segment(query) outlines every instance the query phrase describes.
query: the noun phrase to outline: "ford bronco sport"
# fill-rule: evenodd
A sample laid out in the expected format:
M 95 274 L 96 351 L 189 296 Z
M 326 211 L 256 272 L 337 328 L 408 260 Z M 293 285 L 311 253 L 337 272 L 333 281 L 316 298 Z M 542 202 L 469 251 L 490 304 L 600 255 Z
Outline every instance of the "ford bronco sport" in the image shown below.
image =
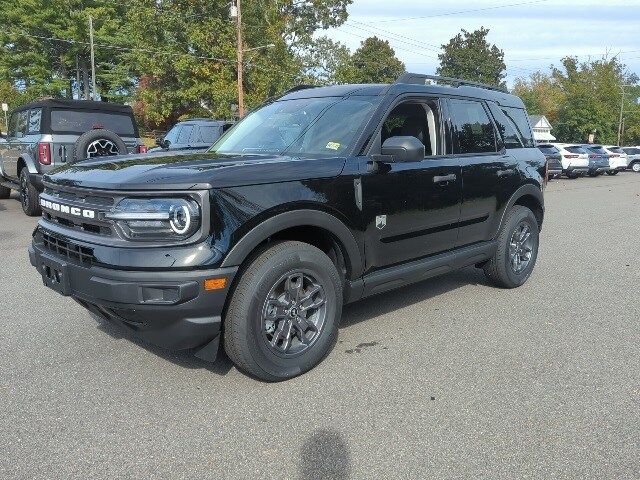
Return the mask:
M 536 147 L 522 100 L 505 92 L 458 80 L 407 74 L 391 85 L 350 85 L 297 89 L 247 115 L 205 153 L 182 153 L 87 160 L 46 175 L 40 202 L 44 214 L 33 234 L 30 259 L 48 287 L 69 296 L 95 314 L 123 326 L 146 341 L 173 350 L 190 350 L 199 358 L 215 360 L 220 342 L 237 368 L 263 380 L 276 381 L 296 376 L 318 365 L 335 345 L 343 304 L 468 266 L 482 267 L 493 284 L 505 288 L 519 287 L 530 277 L 536 261 L 544 211 L 545 157 Z
M 23 210 L 28 216 L 40 215 L 38 195 L 42 190 L 42 175 L 59 166 L 92 157 L 142 152 L 147 151 L 140 139 L 131 107 L 112 103 L 77 100 L 44 100 L 20 106 L 9 116 L 7 142 L 0 143 L 0 198 L 9 198 L 12 188 L 19 191 Z

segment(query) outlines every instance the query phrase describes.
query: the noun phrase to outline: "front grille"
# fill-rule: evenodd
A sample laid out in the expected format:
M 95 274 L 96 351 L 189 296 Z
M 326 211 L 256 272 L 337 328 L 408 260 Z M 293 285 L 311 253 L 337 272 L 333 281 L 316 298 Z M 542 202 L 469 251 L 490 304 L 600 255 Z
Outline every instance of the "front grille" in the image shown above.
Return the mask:
M 62 238 L 43 232 L 42 234 L 43 244 L 46 249 L 57 254 L 78 262 L 84 265 L 91 266 L 95 261 L 94 253 L 92 248 L 81 246 Z
M 112 206 L 114 203 L 114 198 L 109 196 L 103 196 L 86 193 L 87 194 L 68 191 L 55 190 L 49 187 L 45 187 L 44 193 L 51 196 L 53 200 L 65 200 L 73 202 L 79 202 L 89 204 L 95 206 Z
M 56 215 L 46 211 L 43 211 L 43 217 L 50 222 L 72 229 L 100 235 L 111 235 L 111 228 L 103 225 L 94 224 L 81 221 L 76 221 L 72 219 Z

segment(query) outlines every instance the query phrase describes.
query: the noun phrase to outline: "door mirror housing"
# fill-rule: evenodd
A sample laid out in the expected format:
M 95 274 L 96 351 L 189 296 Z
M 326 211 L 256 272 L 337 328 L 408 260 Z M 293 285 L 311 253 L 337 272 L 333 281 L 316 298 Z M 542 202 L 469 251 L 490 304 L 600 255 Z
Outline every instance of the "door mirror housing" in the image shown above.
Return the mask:
M 156 145 L 162 148 L 165 148 L 165 141 L 163 137 L 157 137 L 156 140 Z
M 425 147 L 423 143 L 415 137 L 411 136 L 397 136 L 389 138 L 383 143 L 381 151 L 382 156 L 393 158 L 392 162 L 400 163 L 401 162 L 418 162 L 424 160 L 425 156 Z

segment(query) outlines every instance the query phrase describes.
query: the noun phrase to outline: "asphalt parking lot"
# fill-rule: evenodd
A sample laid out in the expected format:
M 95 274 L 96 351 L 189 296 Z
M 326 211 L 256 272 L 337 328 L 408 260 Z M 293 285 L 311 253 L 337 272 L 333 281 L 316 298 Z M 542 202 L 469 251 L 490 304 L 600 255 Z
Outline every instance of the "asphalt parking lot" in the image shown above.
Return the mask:
M 366 478 L 640 479 L 640 175 L 625 172 L 619 176 L 551 181 L 546 193 L 547 211 L 538 263 L 530 282 L 515 291 L 488 287 L 481 272 L 470 268 L 346 307 L 338 346 L 322 365 L 302 377 L 279 384 L 264 384 L 238 373 L 225 358 L 211 367 L 185 355 L 175 355 L 137 343 L 113 326 L 95 321 L 83 308 L 45 288 L 29 263 L 26 250 L 36 220 L 24 216 L 16 198 L 0 201 L 0 479 L 175 478 L 288 478 L 297 479 Z

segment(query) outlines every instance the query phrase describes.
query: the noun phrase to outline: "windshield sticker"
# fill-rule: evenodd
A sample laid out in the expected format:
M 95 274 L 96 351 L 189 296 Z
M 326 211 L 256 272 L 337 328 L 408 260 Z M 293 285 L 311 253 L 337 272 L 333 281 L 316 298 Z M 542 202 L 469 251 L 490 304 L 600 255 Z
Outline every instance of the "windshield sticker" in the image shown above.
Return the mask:
M 341 146 L 341 144 L 337 142 L 328 142 L 325 148 L 328 149 L 335 150 L 339 150 Z

